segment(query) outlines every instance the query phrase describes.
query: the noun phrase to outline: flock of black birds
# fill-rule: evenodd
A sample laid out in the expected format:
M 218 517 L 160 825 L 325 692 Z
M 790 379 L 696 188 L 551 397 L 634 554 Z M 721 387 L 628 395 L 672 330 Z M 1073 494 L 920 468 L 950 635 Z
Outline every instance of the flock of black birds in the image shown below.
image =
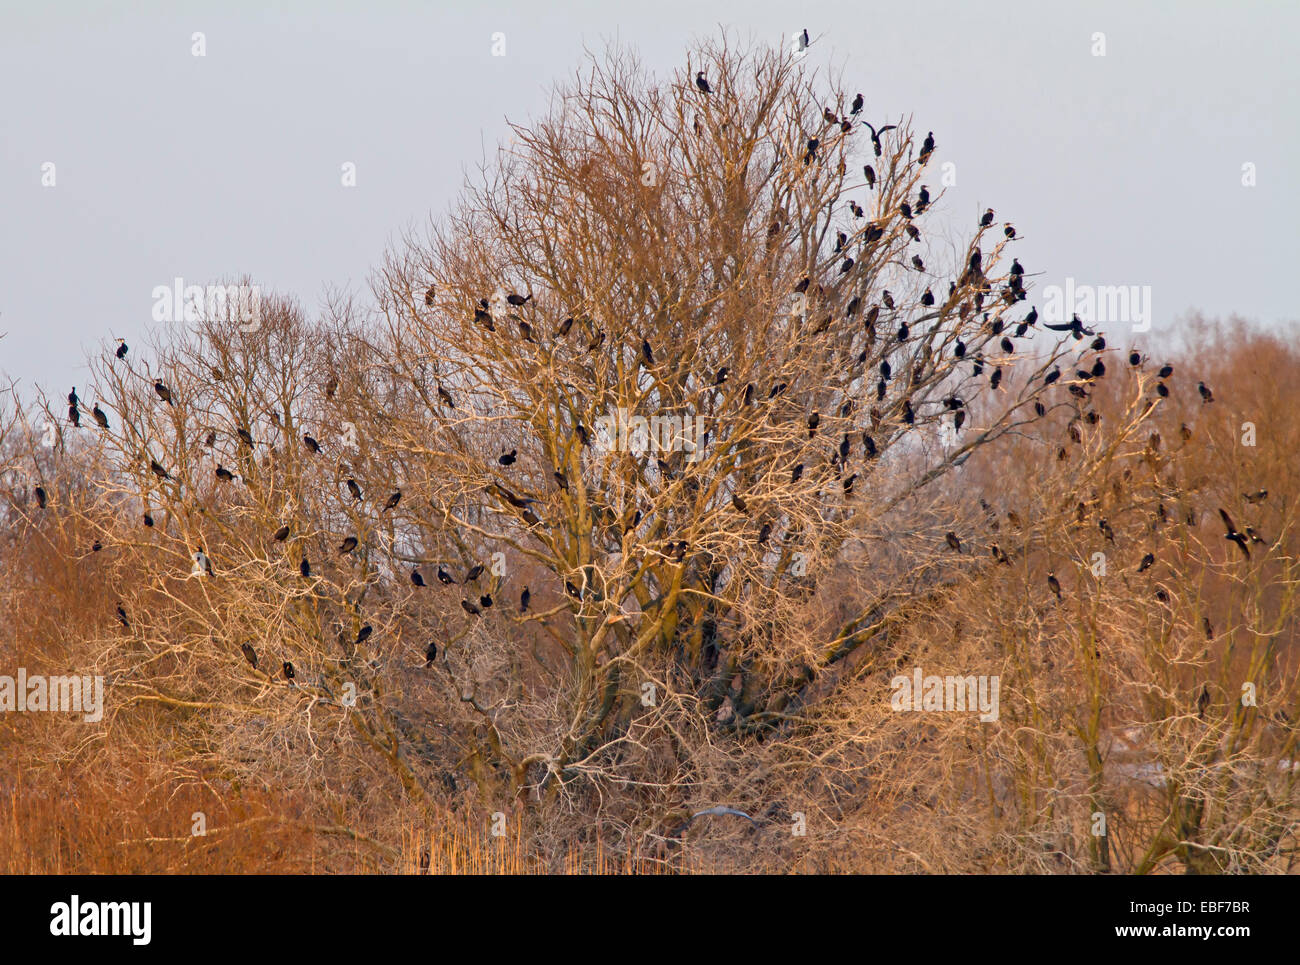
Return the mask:
M 1075 341 L 1092 338 L 1089 348 L 1097 354 L 1091 366 L 1078 369 L 1066 389 L 1077 400 L 1089 399 L 1088 386 L 1107 373 L 1101 355 L 1107 343 L 1075 314 L 1068 323 L 1043 323 L 1043 328 L 1067 334 Z M 984 273 L 983 253 L 977 246 L 971 251 L 960 279 L 949 284 L 947 309 L 960 299 L 963 322 L 971 310 L 983 310 L 985 297 L 995 292 Z M 882 137 L 898 127 L 892 123 L 877 127 L 859 117 L 865 106 L 861 92 L 852 99 L 849 115 L 840 118 L 828 106 L 822 120 L 847 135 L 857 120 L 868 131 L 876 158 L 883 156 Z M 905 200 L 897 207 L 911 241 L 921 237 L 912 220 L 933 204 L 927 186 L 922 185 L 914 203 Z M 904 310 L 886 288 L 879 302 L 863 312 L 863 328 L 874 345 L 882 309 L 897 313 Z M 1008 306 L 1026 299 L 1024 266 L 1014 258 L 1001 296 Z M 1226 510 L 1219 509 L 1229 539 L 1248 560 L 1251 542 L 1264 542 L 1251 528 L 1239 532 Z M 488 489 L 517 510 L 528 525 L 539 523 L 531 499 L 518 497 L 500 485 Z M 850 497 L 859 474 L 843 475 L 850 459 L 850 437 L 845 433 L 832 460 L 839 466 L 845 497 Z M 1000 317 L 991 321 L 984 311 L 985 329 L 1007 356 L 1015 354 L 1015 344 Z M 460 606 L 471 618 L 494 606 L 491 585 L 460 600 Z M 469 569 L 462 584 L 441 563 L 434 574 L 442 587 L 476 584 L 485 570 L 480 563 Z M 875 400 L 884 402 L 895 374 L 887 357 L 881 360 Z M 965 402 L 954 396 L 944 400 L 944 409 L 953 413 L 953 431 L 961 431 L 967 417 Z M 844 255 L 838 274 L 849 274 L 856 263 L 844 252 L 851 242 L 846 232 L 837 232 L 835 255 Z M 486 298 L 474 310 L 474 322 L 496 333 L 496 321 Z M 909 394 L 894 403 L 903 424 L 914 425 L 918 417 Z M 1156 395 L 1168 398 L 1173 367 L 1166 364 L 1157 371 Z M 81 402 L 74 387 L 68 396 L 68 422 L 79 428 Z M 162 404 L 175 406 L 173 391 L 159 378 L 153 379 L 153 391 Z M 539 345 L 534 324 L 514 315 L 522 340 Z M 641 361 L 650 369 L 658 364 L 654 346 L 643 336 L 640 347 Z M 861 240 L 870 245 L 884 236 L 884 226 L 873 221 L 861 233 Z M 1038 322 L 1037 308 L 1032 308 L 1013 330 L 1021 338 Z M 866 428 L 861 433 L 864 457 L 876 459 L 880 447 Z M 924 167 L 936 148 L 933 132 L 927 132 L 917 160 Z M 803 159 L 805 166 L 817 160 L 822 138 L 809 137 Z M 360 547 L 357 537 L 349 534 L 337 545 L 338 556 L 348 556 Z M 532 301 L 532 294 L 509 293 L 504 301 L 519 310 Z M 173 480 L 167 469 L 151 456 L 148 469 L 161 481 Z M 695 86 L 703 96 L 714 92 L 703 69 L 695 74 Z M 457 407 L 451 394 L 440 382 L 435 389 L 440 402 L 452 411 Z M 598 350 L 606 340 L 606 331 L 598 330 L 585 345 L 587 354 Z M 354 478 L 345 479 L 352 503 L 361 503 L 365 496 Z M 903 319 L 894 336 L 899 347 L 911 339 L 911 326 Z M 820 412 L 807 416 L 808 439 L 814 438 L 823 422 Z M 251 450 L 256 444 L 248 429 L 238 425 L 234 431 L 241 444 Z M 979 353 L 969 359 L 974 377 L 981 376 L 989 362 Z M 996 565 L 1008 565 L 1011 557 L 995 543 L 989 548 Z M 233 483 L 237 475 L 218 462 L 215 473 L 218 482 Z M 310 454 L 320 454 L 322 445 L 310 434 L 302 435 L 303 445 Z M 100 429 L 109 429 L 109 420 L 97 402 L 91 414 Z M 556 338 L 567 338 L 576 320 L 568 316 L 555 330 Z M 1050 592 L 1060 602 L 1063 588 L 1053 572 L 1046 578 Z M 517 448 L 499 455 L 498 465 L 510 468 L 518 459 Z M 410 583 L 417 589 L 428 586 L 418 566 L 409 571 Z M 670 546 L 671 557 L 681 562 L 689 544 L 682 540 Z M 951 530 L 944 537 L 952 551 L 963 552 L 961 537 Z M 1097 526 L 1104 539 L 1115 544 L 1115 533 L 1103 517 Z M 993 365 L 988 386 L 997 392 L 1002 378 L 1002 367 Z M 394 510 L 403 496 L 399 488 L 386 499 L 382 512 Z M 814 279 L 807 275 L 792 288 L 798 296 L 809 292 Z M 922 308 L 933 309 L 937 301 L 929 286 L 919 299 Z M 248 663 L 257 670 L 258 658 L 250 643 L 240 647 Z M 992 228 L 996 214 L 990 207 L 979 219 L 980 229 Z M 1064 377 L 1058 366 L 1042 377 L 1044 388 Z M 519 599 L 519 613 L 527 613 L 532 593 L 524 586 Z M 879 179 L 869 163 L 862 170 L 869 191 Z M 1155 564 L 1155 554 L 1146 552 L 1136 572 L 1144 573 Z M 757 541 L 762 546 L 772 534 L 772 523 L 762 522 Z M 749 510 L 743 495 L 732 493 L 732 506 L 743 514 Z M 752 382 L 743 389 L 742 405 L 752 405 L 756 388 Z M 552 475 L 561 490 L 569 489 L 568 477 L 557 467 Z M 1200 381 L 1197 389 L 1205 405 L 1214 401 L 1211 389 Z M 801 481 L 805 468 L 801 461 L 790 469 L 790 483 Z M 845 311 L 850 319 L 861 310 L 861 297 L 853 297 Z M 953 349 L 956 360 L 966 360 L 967 346 L 958 338 Z M 715 374 L 714 387 L 726 384 L 730 371 L 725 365 Z M 287 523 L 273 533 L 275 542 L 286 542 L 291 532 Z M 298 565 L 302 578 L 311 579 L 311 565 L 305 554 Z M 295 683 L 294 666 L 286 660 L 281 667 L 286 682 Z M 211 574 L 211 563 L 201 550 L 196 556 L 202 573 Z M 927 272 L 923 258 L 913 254 L 909 264 L 918 273 Z M 374 631 L 367 623 L 357 635 L 357 645 L 369 639 Z M 771 401 L 785 391 L 786 383 L 776 383 L 766 397 Z M 1127 360 L 1135 369 L 1145 362 L 1139 352 L 1131 351 Z M 579 600 L 583 590 L 566 580 L 565 592 Z M 1009 242 L 1018 239 L 1015 227 L 1007 223 L 1002 233 Z M 425 665 L 432 665 L 438 653 L 435 643 L 428 646 Z M 1082 441 L 1077 425 L 1073 421 L 1066 430 L 1074 442 Z M 425 306 L 434 306 L 437 294 L 432 286 L 424 294 Z M 119 604 L 116 615 L 123 626 L 131 627 L 125 609 Z M 120 339 L 115 358 L 124 360 L 130 348 Z M 573 427 L 586 446 L 589 433 L 580 422 Z M 36 488 L 39 507 L 47 506 L 46 491 Z M 850 201 L 854 218 L 865 217 L 864 209 Z M 881 422 L 881 410 L 872 408 L 873 427 Z M 338 387 L 333 378 L 325 391 L 330 399 Z M 1034 402 L 1037 416 L 1046 414 L 1042 401 Z M 852 411 L 852 401 L 841 406 L 841 417 Z M 969 302 L 963 289 L 973 286 L 974 297 Z M 1248 501 L 1260 501 L 1268 495 L 1262 490 Z M 152 526 L 154 520 L 145 513 L 145 525 Z M 209 447 L 216 433 L 208 434 Z

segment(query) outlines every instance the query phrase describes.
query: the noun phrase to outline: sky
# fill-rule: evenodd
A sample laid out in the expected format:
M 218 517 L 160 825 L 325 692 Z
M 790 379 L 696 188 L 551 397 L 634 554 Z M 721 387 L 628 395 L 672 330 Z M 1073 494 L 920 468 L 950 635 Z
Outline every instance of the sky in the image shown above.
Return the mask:
M 654 2 L 245 2 L 24 3 L 0 0 L 0 370 L 27 396 L 36 385 L 59 395 L 86 381 L 86 358 L 153 329 L 154 288 L 249 276 L 266 290 L 292 295 L 314 313 L 331 289 L 365 294 L 370 273 L 402 232 L 444 212 L 487 151 L 508 135 L 507 120 L 526 123 L 544 111 L 550 88 L 582 66 L 585 51 L 613 41 L 632 48 L 662 78 L 681 65 L 691 43 L 727 32 L 741 40 L 785 45 L 802 28 L 814 38 L 805 58 L 865 94 L 867 118 L 911 116 L 918 131 L 935 131 L 934 165 L 952 164 L 942 216 L 968 226 L 990 205 L 1023 236 L 1015 252 L 1039 286 L 1139 286 L 1150 293 L 1152 329 L 1171 333 L 1192 311 L 1295 329 L 1300 312 L 1292 293 L 1300 216 L 1300 68 L 1294 54 L 1300 8 L 1295 2 L 872 2 L 661 0 Z M 355 164 L 355 186 L 342 185 L 345 163 Z

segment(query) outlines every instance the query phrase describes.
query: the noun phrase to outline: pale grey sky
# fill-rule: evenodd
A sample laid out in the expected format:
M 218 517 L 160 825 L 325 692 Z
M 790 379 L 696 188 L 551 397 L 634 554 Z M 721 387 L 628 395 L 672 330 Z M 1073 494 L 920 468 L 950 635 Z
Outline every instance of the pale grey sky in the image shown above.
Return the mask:
M 23 4 L 0 0 L 0 328 L 0 371 L 60 394 L 85 381 L 84 355 L 114 335 L 134 340 L 151 324 L 152 290 L 179 275 L 195 285 L 244 274 L 315 309 L 327 284 L 361 291 L 387 243 L 404 227 L 446 207 L 484 147 L 503 137 L 506 117 L 523 122 L 542 108 L 549 86 L 580 64 L 584 48 L 617 38 L 663 74 L 680 64 L 688 43 L 726 27 L 742 38 L 773 41 L 803 27 L 820 38 L 807 55 L 818 64 L 843 69 L 850 88 L 863 90 L 872 119 L 911 113 L 920 131 L 935 130 L 938 161 L 955 161 L 959 179 L 943 201 L 947 213 L 965 223 L 991 204 L 1026 237 L 1016 251 L 1038 284 L 1150 285 L 1157 330 L 1194 309 L 1293 327 L 1300 315 L 1292 294 L 1300 217 L 1300 73 L 1293 44 L 1300 33 L 1300 6 L 1292 2 L 945 2 L 661 0 L 652 3 L 580 2 L 179 2 Z M 339 185 L 344 161 L 357 164 L 357 187 Z M 191 35 L 206 34 L 206 57 L 191 56 Z M 56 187 L 41 186 L 43 163 L 56 164 Z M 1258 185 L 1242 186 L 1242 164 L 1256 164 Z M 505 33 L 506 57 L 492 57 L 493 33 Z M 1105 33 L 1106 56 L 1093 56 L 1093 33 Z

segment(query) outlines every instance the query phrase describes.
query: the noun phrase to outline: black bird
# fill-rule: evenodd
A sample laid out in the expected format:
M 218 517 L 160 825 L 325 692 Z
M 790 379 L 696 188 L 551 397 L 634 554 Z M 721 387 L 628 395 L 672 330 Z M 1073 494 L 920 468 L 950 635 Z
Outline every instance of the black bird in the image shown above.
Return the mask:
M 845 433 L 839 446 L 840 463 L 846 463 L 850 448 L 849 434 Z
M 909 400 L 905 399 L 903 403 L 903 419 L 906 424 L 914 424 L 915 420 L 915 415 Z
M 954 431 L 960 431 L 966 418 L 966 413 L 964 409 L 957 411 L 954 417 Z
M 1102 336 L 1096 336 L 1090 346 L 1093 351 L 1102 351 L 1106 346 L 1106 339 Z
M 430 667 L 436 660 L 438 651 L 436 643 L 431 642 L 426 649 L 425 653 L 426 661 L 425 666 Z
M 719 386 L 725 383 L 728 377 L 729 369 L 727 366 L 722 366 L 717 372 L 715 378 L 714 387 Z
M 354 478 L 349 477 L 346 482 L 347 487 L 354 501 L 360 501 L 362 498 L 362 490 L 356 482 Z
M 115 354 L 118 359 L 123 359 L 129 351 L 129 348 L 126 342 L 122 340 L 117 349 Z
M 309 435 L 304 433 L 303 440 L 304 444 L 310 453 L 316 454 L 320 452 L 320 447 L 316 439 Z
M 820 416 L 818 412 L 813 412 L 808 418 L 807 422 L 810 439 L 814 436 L 820 423 Z
M 526 586 L 522 591 L 520 597 L 520 612 L 522 613 L 527 612 L 531 597 L 530 589 Z
M 457 581 L 440 566 L 437 571 L 436 575 L 439 582 L 445 586 L 455 584 Z
M 1051 385 L 1059 379 L 1061 374 L 1059 368 L 1055 368 L 1044 377 L 1044 385 Z
M 843 489 L 846 497 L 850 497 L 852 494 L 852 490 L 858 474 L 855 473 L 843 481 Z
M 125 628 L 130 629 L 131 625 L 124 607 L 119 603 L 116 608 L 116 612 L 118 620 Z
M 273 535 L 273 539 L 278 542 L 282 542 L 288 537 L 290 529 L 290 525 L 286 524 L 275 531 Z
M 957 552 L 961 552 L 961 542 L 954 532 L 948 531 L 946 534 L 945 538 L 950 548 Z
M 424 302 L 426 306 L 433 306 L 436 292 L 434 286 L 431 285 L 426 291 L 424 295 Z
M 1009 223 L 1004 226 L 1004 234 L 1007 239 L 1012 240 L 1016 239 L 1016 229 Z
M 992 556 L 995 558 L 996 563 L 1010 565 L 1010 560 L 1006 553 L 996 544 L 992 544 L 990 548 Z
M 802 462 L 793 468 L 791 474 L 791 483 L 798 482 L 802 477 L 804 468 Z
M 1030 326 L 1035 324 L 1038 318 L 1036 306 L 1031 308 L 1030 313 L 1025 317 L 1023 325 Z
M 1142 573 L 1153 565 L 1155 561 L 1154 553 L 1148 552 L 1143 557 L 1137 571 L 1138 573 Z
M 481 615 L 481 609 L 469 600 L 462 600 L 460 604 L 467 614 L 474 616 Z
M 1014 353 L 1014 344 L 1009 337 L 1004 336 L 1001 340 L 1000 345 L 1001 348 L 1004 353 L 1010 354 Z
M 864 99 L 862 94 L 858 93 L 854 98 L 851 105 L 851 113 L 855 115 L 862 111 L 864 104 Z
M 1243 494 L 1243 497 L 1248 503 L 1255 504 L 1267 499 L 1268 495 L 1268 491 L 1265 489 L 1260 489 L 1253 493 Z
M 870 165 L 864 165 L 864 173 L 869 189 L 875 186 L 876 180 L 876 174 L 873 167 Z
M 892 377 L 892 367 L 887 359 L 882 361 L 880 367 L 880 371 L 882 378 L 887 381 Z
M 1164 364 L 1158 372 L 1158 377 L 1161 379 L 1167 379 L 1173 374 L 1173 366 L 1170 364 Z
M 992 225 L 995 216 L 993 208 L 988 208 L 980 219 L 980 227 L 988 227 Z
M 345 555 L 355 550 L 358 544 L 357 538 L 353 536 L 347 536 L 338 548 L 339 555 Z
M 286 680 L 291 683 L 295 680 L 295 671 L 292 663 L 284 660 L 282 668 L 283 675 Z
M 561 338 L 567 336 L 574 322 L 574 320 L 572 316 L 566 318 L 556 331 L 556 336 Z
M 216 431 L 209 431 L 205 439 L 205 447 L 211 448 L 215 445 L 216 439 Z
M 1208 686 L 1204 686 L 1202 691 L 1197 700 L 1198 718 L 1203 719 L 1206 711 L 1209 707 L 1211 703 L 1211 696 L 1208 690 Z
M 1141 361 L 1141 355 L 1136 351 L 1132 351 L 1129 356 L 1129 364 L 1134 367 L 1140 365 Z
M 76 405 L 70 405 L 68 411 L 68 417 L 70 422 L 74 427 L 79 428 L 80 426 L 80 411 Z
M 864 452 L 867 458 L 875 458 L 878 453 L 878 449 L 873 437 L 864 432 L 863 437 Z
M 910 337 L 910 327 L 905 323 L 900 325 L 897 335 L 898 342 L 904 342 Z
M 1024 272 L 1023 266 L 1019 263 L 1018 258 L 1013 258 L 1013 263 L 1009 273 L 1011 277 L 1023 276 Z
M 1158 382 L 1156 388 L 1157 393 L 1160 397 L 1164 398 L 1168 397 L 1169 391 L 1167 387 L 1163 382 Z
M 109 423 L 105 414 L 96 403 L 92 411 L 92 415 L 98 425 L 103 429 L 109 429 Z
M 396 507 L 402 498 L 402 492 L 398 490 L 390 494 L 383 507 L 383 511 L 389 511 Z
M 517 449 L 512 449 L 509 453 L 504 453 L 498 457 L 498 463 L 503 466 L 510 466 L 516 462 L 517 454 Z
M 248 643 L 246 642 L 241 645 L 241 650 L 244 657 L 249 664 L 253 669 L 257 669 L 258 659 L 255 649 Z
M 922 213 L 929 204 L 931 200 L 927 186 L 923 185 L 918 194 L 918 200 L 916 208 L 916 214 Z
M 919 158 L 920 161 L 923 165 L 935 148 L 935 143 L 932 130 L 927 136 L 923 143 Z
M 34 489 L 34 494 L 37 500 L 38 506 L 42 509 L 46 508 L 47 502 L 47 494 L 43 487 L 38 485 Z
M 154 390 L 160 399 L 170 405 L 173 405 L 172 395 L 170 390 L 160 379 L 156 379 L 154 385 Z
M 1210 388 L 1206 386 L 1204 382 L 1198 382 L 1198 391 L 1201 396 L 1204 403 L 1210 403 L 1214 401 L 1212 392 Z
M 68 395 L 67 400 L 70 407 L 77 407 L 81 403 L 74 386 Z
M 697 72 L 695 79 L 696 86 L 702 93 L 707 94 L 711 93 L 711 88 L 702 70 Z
M 236 433 L 238 437 L 244 444 L 250 448 L 254 448 L 254 441 L 249 431 L 242 427 L 236 427 Z
M 533 297 L 530 295 L 526 296 L 522 296 L 516 293 L 512 293 L 507 296 L 507 303 L 515 307 L 522 307 Z
M 1047 581 L 1049 588 L 1059 601 L 1061 598 L 1061 588 L 1059 582 L 1054 574 L 1049 574 Z
M 481 564 L 475 564 L 467 573 L 465 578 L 466 582 L 471 582 L 476 580 L 483 574 L 485 567 Z
M 569 580 L 566 579 L 564 584 L 566 592 L 572 597 L 581 600 L 581 591 L 576 585 Z
M 1090 373 L 1092 377 L 1097 378 L 1104 376 L 1106 369 L 1104 363 L 1101 359 L 1097 359 L 1091 369 Z
M 311 569 L 309 561 L 305 556 L 299 566 L 301 575 L 305 578 L 310 578 L 311 574 Z
M 760 530 L 757 541 L 760 545 L 765 543 L 772 531 L 772 523 L 764 523 Z
M 882 127 L 878 130 L 872 126 L 869 122 L 863 121 L 863 124 L 869 128 L 871 132 L 871 139 L 876 157 L 881 157 L 883 152 L 882 146 L 880 140 L 880 136 L 890 130 L 895 129 L 897 125 L 887 125 Z
M 928 287 L 921 297 L 920 301 L 923 306 L 929 307 L 934 305 L 935 299 L 930 289 Z
M 567 491 L 569 488 L 567 477 L 563 472 L 557 470 L 552 473 L 558 486 L 562 490 Z
M 219 463 L 215 471 L 216 477 L 222 481 L 232 481 L 234 477 L 233 473 L 226 469 Z
M 172 479 L 169 473 L 155 460 L 151 460 L 150 467 L 151 471 L 160 479 L 164 479 L 168 480 Z
M 154 521 L 151 515 L 147 512 L 143 514 L 143 522 L 146 527 L 154 527 Z
M 355 645 L 359 645 L 365 642 L 373 633 L 373 629 L 371 625 L 367 624 L 360 628 L 355 641 Z
M 990 388 L 994 390 L 998 390 L 1002 376 L 1002 370 L 999 368 L 995 368 L 990 378 Z
M 485 594 L 480 597 L 480 603 L 483 608 L 489 608 L 493 606 L 493 597 L 489 594 Z
M 913 255 L 911 261 L 914 268 L 918 271 L 924 271 L 924 263 L 922 259 L 919 255 Z
M 1070 332 L 1076 341 L 1080 340 L 1085 336 L 1091 336 L 1095 334 L 1093 330 L 1086 328 L 1076 312 L 1073 316 L 1071 322 L 1059 325 L 1049 323 L 1045 323 L 1045 327 L 1057 331 Z
M 454 409 L 456 408 L 451 394 L 440 385 L 437 388 L 437 393 L 439 397 L 449 408 Z
M 1046 408 L 1041 401 L 1035 401 L 1034 408 L 1037 416 L 1042 417 L 1046 415 Z
M 474 314 L 474 322 L 477 324 L 483 324 L 491 333 L 496 331 L 492 316 L 485 308 L 476 308 Z
M 1250 554 L 1247 536 L 1242 533 L 1238 532 L 1233 521 L 1227 512 L 1223 508 L 1219 508 L 1219 513 L 1227 531 L 1225 538 L 1235 543 L 1239 547 L 1246 558 L 1250 559 Z
M 426 585 L 424 580 L 418 569 L 413 569 L 410 574 L 410 581 L 417 587 L 425 587 Z

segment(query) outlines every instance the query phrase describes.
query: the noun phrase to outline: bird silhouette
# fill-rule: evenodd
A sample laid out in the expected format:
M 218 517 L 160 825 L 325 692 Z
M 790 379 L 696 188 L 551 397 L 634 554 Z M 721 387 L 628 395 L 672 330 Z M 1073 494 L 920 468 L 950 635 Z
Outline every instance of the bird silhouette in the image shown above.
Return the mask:
M 531 598 L 531 594 L 529 589 L 526 585 L 521 592 L 519 608 L 521 613 L 527 612 Z
M 1050 591 L 1054 594 L 1058 601 L 1062 599 L 1061 587 L 1055 575 L 1050 573 L 1047 580 Z
M 509 453 L 504 453 L 498 457 L 498 463 L 503 466 L 509 466 L 515 463 L 517 458 L 517 449 L 512 449 Z
M 346 485 L 352 497 L 353 501 L 359 501 L 363 498 L 361 489 L 354 478 L 349 477 L 346 481 Z
M 923 143 L 919 158 L 921 164 L 925 164 L 929 156 L 935 148 L 935 143 L 932 130 L 927 135 Z
M 310 578 L 311 574 L 311 569 L 309 561 L 305 556 L 299 566 L 301 575 L 305 578 Z
M 290 526 L 286 523 L 274 532 L 273 539 L 278 542 L 282 542 L 288 537 L 290 530 Z
M 462 600 L 460 604 L 467 614 L 474 616 L 481 615 L 481 611 L 478 606 L 468 600 Z
M 154 385 L 154 389 L 158 397 L 163 401 L 170 405 L 174 405 L 171 391 L 160 379 L 156 379 Z
M 1076 341 L 1080 340 L 1085 336 L 1091 336 L 1096 333 L 1092 330 L 1085 327 L 1083 322 L 1075 313 L 1069 323 L 1061 324 L 1057 324 L 1045 323 L 1045 327 L 1057 331 L 1070 332 Z
M 401 490 L 396 490 L 388 497 L 383 507 L 383 511 L 389 511 L 395 508 L 401 500 L 402 496 Z
M 302 438 L 305 445 L 309 452 L 315 454 L 320 452 L 320 447 L 316 439 L 308 434 L 304 434 Z
M 1221 506 L 1218 511 L 1220 516 L 1227 531 L 1225 535 L 1226 539 L 1235 543 L 1248 560 L 1250 557 L 1249 542 L 1246 535 L 1237 531 L 1235 524 L 1229 514 Z
M 948 531 L 945 536 L 946 541 L 949 547 L 955 551 L 961 553 L 961 542 L 954 532 Z
M 254 648 L 247 642 L 241 643 L 241 651 L 244 657 L 251 667 L 256 671 L 258 664 L 258 657 Z
M 288 661 L 284 661 L 282 667 L 282 672 L 285 679 L 287 681 L 291 684 L 294 682 L 296 675 L 294 667 L 292 663 Z
M 1214 401 L 1213 394 L 1210 388 L 1203 382 L 1198 382 L 1198 391 L 1202 399 L 1203 403 L 1210 403 Z
M 119 339 L 119 345 L 115 352 L 116 359 L 123 359 L 127 354 L 129 350 L 128 344 L 123 340 Z
M 225 468 L 219 463 L 215 470 L 215 474 L 218 479 L 222 481 L 229 481 L 233 480 L 234 476 L 232 472 Z
M 359 629 L 355 642 L 355 645 L 359 645 L 365 642 L 373 633 L 373 629 L 370 624 L 366 624 Z
M 92 411 L 92 415 L 98 425 L 103 429 L 109 429 L 109 424 L 108 419 L 97 403 L 96 403 Z
M 437 658 L 438 650 L 436 643 L 431 642 L 425 650 L 425 667 L 431 667 Z
M 340 555 L 345 555 L 354 551 L 358 544 L 358 539 L 354 536 L 347 536 L 338 547 L 338 551 Z
M 711 93 L 711 87 L 702 70 L 697 72 L 695 79 L 695 85 L 701 92 L 707 95 Z
M 413 569 L 410 574 L 410 580 L 412 584 L 418 588 L 421 588 L 427 586 L 421 574 L 418 569 Z

